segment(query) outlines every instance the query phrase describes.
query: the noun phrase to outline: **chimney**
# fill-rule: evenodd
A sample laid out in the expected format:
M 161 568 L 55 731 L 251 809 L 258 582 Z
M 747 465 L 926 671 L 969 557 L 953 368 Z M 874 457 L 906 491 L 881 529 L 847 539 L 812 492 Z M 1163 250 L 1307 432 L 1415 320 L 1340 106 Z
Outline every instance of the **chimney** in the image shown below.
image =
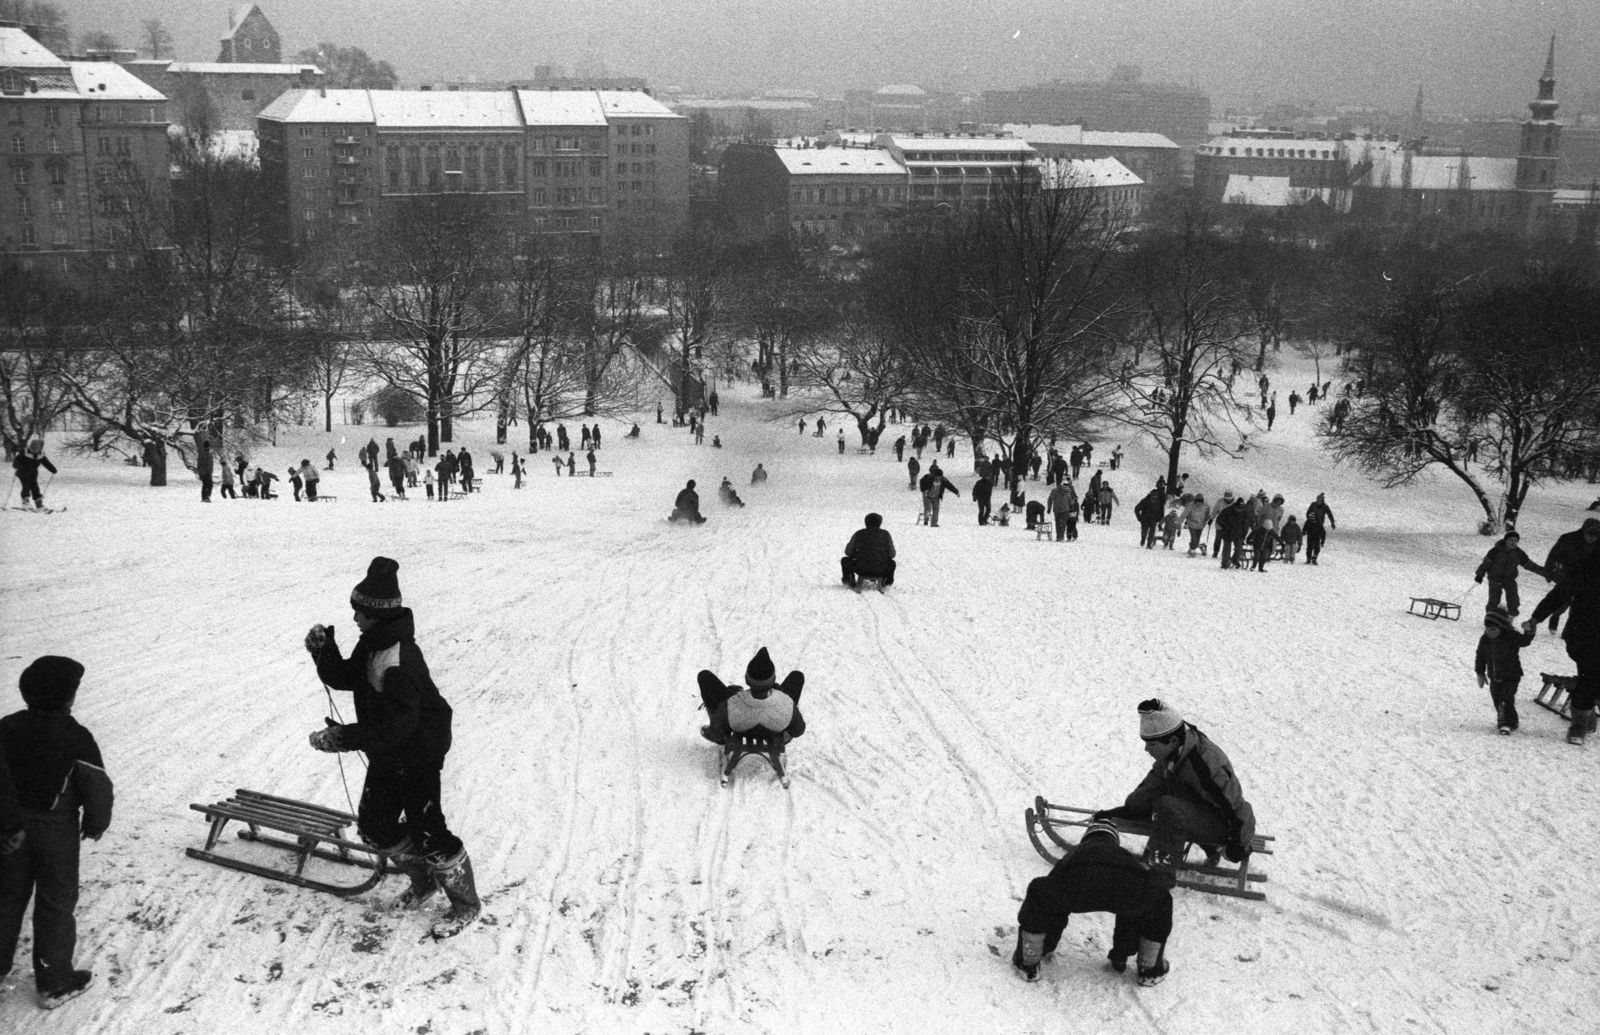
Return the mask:
M 311 89 L 316 83 L 317 75 L 311 66 L 301 66 L 298 70 L 297 76 L 298 80 L 297 85 L 303 89 Z

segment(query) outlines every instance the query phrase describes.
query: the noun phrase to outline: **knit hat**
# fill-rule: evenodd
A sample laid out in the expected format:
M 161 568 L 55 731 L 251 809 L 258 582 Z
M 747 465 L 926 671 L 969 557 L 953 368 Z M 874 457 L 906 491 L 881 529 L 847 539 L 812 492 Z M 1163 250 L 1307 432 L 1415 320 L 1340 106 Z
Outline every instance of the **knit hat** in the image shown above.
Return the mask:
M 371 616 L 381 618 L 393 617 L 402 607 L 402 598 L 397 578 L 398 562 L 389 558 L 378 556 L 371 561 L 366 576 L 352 591 L 350 602 L 353 608 Z
M 864 520 L 866 528 L 880 528 L 883 520 L 882 515 L 874 512 L 867 514 Z
M 745 678 L 748 686 L 752 689 L 766 689 L 771 687 L 775 680 L 775 668 L 766 648 L 762 646 L 746 667 Z
M 1138 709 L 1140 716 L 1140 732 L 1141 738 L 1148 741 L 1162 738 L 1180 729 L 1183 724 L 1182 716 L 1175 710 L 1166 705 L 1160 699 L 1150 699 L 1140 703 Z
M 29 708 L 44 711 L 60 711 L 74 698 L 85 670 L 84 666 L 71 658 L 47 655 L 37 659 L 23 671 L 19 680 L 19 687 L 22 697 Z
M 1600 530 L 1600 518 L 1595 518 L 1591 517 L 1584 520 L 1581 531 Z
M 1486 611 L 1484 619 L 1485 628 L 1497 627 L 1510 632 L 1514 627 L 1513 621 L 1507 612 L 1502 608 L 1497 607 Z
M 1097 819 L 1088 823 L 1080 841 L 1086 841 L 1092 837 L 1109 837 L 1115 844 L 1120 844 L 1120 832 L 1115 823 L 1109 819 Z
M 1234 492 L 1231 490 L 1226 490 L 1223 494 L 1223 500 L 1232 500 L 1234 497 Z

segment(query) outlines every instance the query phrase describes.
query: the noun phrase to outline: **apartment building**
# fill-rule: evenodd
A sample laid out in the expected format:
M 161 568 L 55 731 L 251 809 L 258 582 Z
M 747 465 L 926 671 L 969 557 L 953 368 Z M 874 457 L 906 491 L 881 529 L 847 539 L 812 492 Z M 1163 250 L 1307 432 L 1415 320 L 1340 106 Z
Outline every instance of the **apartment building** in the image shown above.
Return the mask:
M 989 203 L 1019 177 L 1038 177 L 1038 152 L 1025 141 L 1003 135 L 975 136 L 888 133 L 872 135 L 865 144 L 888 152 L 907 172 L 909 183 L 907 201 L 912 208 L 939 208 L 960 209 Z M 839 140 L 853 143 L 860 134 L 838 134 Z
M 907 170 L 888 151 L 876 148 L 846 147 L 796 148 L 737 143 L 724 150 L 718 176 L 718 210 L 738 234 L 759 236 L 791 231 L 822 237 L 829 242 L 856 241 L 888 226 L 905 207 L 908 190 Z
M 62 61 L 21 29 L 0 27 L 0 122 L 4 135 L 4 186 L 0 188 L 0 253 L 26 267 L 75 278 L 89 269 L 81 260 L 92 255 L 101 265 L 118 263 L 118 232 L 133 204 L 161 204 L 170 184 L 165 97 L 112 62 Z
M 1114 159 L 1141 180 L 1144 187 L 1150 190 L 1172 189 L 1182 185 L 1180 146 L 1159 133 L 1089 130 L 1081 125 L 1012 124 L 1004 124 L 1000 129 L 1008 135 L 1025 141 L 1036 150 L 1043 159 Z

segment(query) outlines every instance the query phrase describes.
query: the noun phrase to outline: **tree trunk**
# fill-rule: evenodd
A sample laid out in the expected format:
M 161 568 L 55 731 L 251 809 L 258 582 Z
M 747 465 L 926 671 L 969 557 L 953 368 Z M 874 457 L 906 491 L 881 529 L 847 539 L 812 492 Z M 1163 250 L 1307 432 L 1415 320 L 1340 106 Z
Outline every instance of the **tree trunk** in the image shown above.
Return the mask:
M 331 410 L 332 394 L 325 394 L 325 433 L 331 433 Z
M 163 487 L 167 485 L 167 455 L 166 444 L 160 438 L 147 439 L 144 451 L 145 459 L 150 471 L 149 486 L 154 487 Z

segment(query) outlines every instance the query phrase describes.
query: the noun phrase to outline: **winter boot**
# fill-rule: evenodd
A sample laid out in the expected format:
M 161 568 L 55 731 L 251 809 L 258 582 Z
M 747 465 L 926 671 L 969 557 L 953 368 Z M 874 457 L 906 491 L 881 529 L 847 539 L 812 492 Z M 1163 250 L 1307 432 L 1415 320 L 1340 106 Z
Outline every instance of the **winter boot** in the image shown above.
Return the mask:
M 409 838 L 389 852 L 390 862 L 395 869 L 409 878 L 411 884 L 396 900 L 395 904 L 404 909 L 412 909 L 423 905 L 439 891 L 440 885 L 433 869 L 426 860 L 414 854 L 412 844 Z
M 1139 947 L 1137 972 L 1139 985 L 1147 987 L 1159 984 L 1170 970 L 1164 955 L 1164 943 L 1141 938 Z
M 58 987 L 48 989 L 43 987 L 38 988 L 38 1001 L 42 1009 L 52 1010 L 80 996 L 88 989 L 93 979 L 92 972 L 85 970 L 75 970 L 68 973 L 67 981 Z
M 478 918 L 481 910 L 481 903 L 477 894 L 471 861 L 464 848 L 461 853 L 447 863 L 435 868 L 435 874 L 451 904 L 450 909 L 443 918 L 433 925 L 431 932 L 433 937 L 440 940 L 455 936 Z
M 1595 714 L 1595 709 L 1582 710 L 1574 708 L 1571 712 L 1571 723 L 1567 735 L 1567 743 L 1580 746 L 1585 744 L 1587 734 L 1590 730 L 1590 723 Z
M 1043 933 L 1035 933 L 1019 930 L 1017 945 L 1011 962 L 1027 982 L 1035 982 L 1039 980 L 1039 969 L 1045 937 Z
M 1107 956 L 1109 966 L 1114 972 L 1123 973 L 1127 970 L 1127 956 L 1120 954 L 1114 949 Z

